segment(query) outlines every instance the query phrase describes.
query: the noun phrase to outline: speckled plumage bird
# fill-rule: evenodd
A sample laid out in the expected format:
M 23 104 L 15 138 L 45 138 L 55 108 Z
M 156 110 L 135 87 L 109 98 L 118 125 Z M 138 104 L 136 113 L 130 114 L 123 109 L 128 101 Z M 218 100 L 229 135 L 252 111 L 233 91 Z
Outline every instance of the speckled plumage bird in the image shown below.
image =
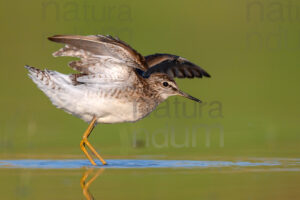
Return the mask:
M 25 66 L 29 71 L 29 76 L 36 84 L 50 99 L 55 106 L 90 123 L 88 128 L 85 132 L 81 141 L 80 146 L 83 151 L 92 164 L 96 166 L 95 162 L 84 146 L 87 145 L 95 156 L 104 164 L 106 163 L 89 142 L 87 139 L 94 127 L 98 123 L 109 123 L 134 122 L 143 118 L 149 114 L 158 105 L 170 96 L 179 95 L 198 102 L 201 101 L 179 90 L 174 78 L 192 78 L 211 77 L 208 73 L 198 66 L 181 57 L 169 54 L 155 54 L 144 57 L 124 42 L 111 36 L 95 35 L 87 36 L 65 35 L 58 35 L 47 38 L 52 41 L 65 44 L 65 46 L 53 54 L 54 57 L 63 56 L 77 57 L 81 59 L 69 63 L 70 67 L 80 72 L 75 74 L 63 74 L 55 71 L 45 70 L 40 70 L 29 66 Z

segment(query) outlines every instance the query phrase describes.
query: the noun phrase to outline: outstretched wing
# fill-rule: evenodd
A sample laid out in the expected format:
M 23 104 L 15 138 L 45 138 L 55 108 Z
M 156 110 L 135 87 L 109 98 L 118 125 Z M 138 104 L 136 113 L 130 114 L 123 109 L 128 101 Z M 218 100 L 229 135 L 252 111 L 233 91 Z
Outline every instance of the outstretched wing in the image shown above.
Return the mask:
M 147 63 L 149 67 L 149 68 L 144 74 L 145 77 L 147 77 L 154 73 L 160 72 L 161 73 L 165 73 L 169 75 L 169 77 L 174 78 L 174 77 L 181 78 L 192 78 L 196 77 L 201 78 L 204 76 L 206 77 L 210 77 L 210 76 L 205 70 L 189 61 L 181 57 L 175 55 L 167 54 L 154 54 L 145 57 Z
M 112 76 L 117 78 L 119 77 L 125 79 L 137 69 L 143 70 L 147 70 L 147 65 L 143 56 L 124 42 L 111 36 L 95 35 L 86 36 L 72 35 L 56 35 L 48 38 L 48 39 L 55 42 L 66 44 L 65 46 L 53 54 L 55 57 L 60 56 L 64 56 L 77 57 L 81 59 L 79 60 L 70 62 L 69 65 L 72 68 L 84 74 L 102 74 L 102 76 Z

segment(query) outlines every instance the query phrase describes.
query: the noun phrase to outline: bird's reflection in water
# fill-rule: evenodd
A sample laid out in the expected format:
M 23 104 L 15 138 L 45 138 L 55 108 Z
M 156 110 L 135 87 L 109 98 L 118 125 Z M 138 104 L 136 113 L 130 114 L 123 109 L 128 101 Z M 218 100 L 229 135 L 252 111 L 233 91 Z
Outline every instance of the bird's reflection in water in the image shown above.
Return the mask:
M 89 200 L 94 200 L 94 198 L 92 194 L 88 189 L 91 184 L 96 180 L 98 176 L 102 174 L 104 172 L 104 168 L 97 169 L 91 168 L 85 171 L 80 181 L 81 189 L 82 187 L 82 192 L 86 199 Z M 88 181 L 87 179 L 90 174 L 94 174 Z M 96 171 L 96 173 L 92 173 L 95 171 Z

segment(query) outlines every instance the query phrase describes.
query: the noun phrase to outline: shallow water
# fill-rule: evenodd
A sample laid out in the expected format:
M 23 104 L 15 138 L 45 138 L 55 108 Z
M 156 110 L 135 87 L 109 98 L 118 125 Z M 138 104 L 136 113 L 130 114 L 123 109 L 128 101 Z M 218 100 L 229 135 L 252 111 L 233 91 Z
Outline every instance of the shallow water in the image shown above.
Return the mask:
M 97 162 L 98 166 L 95 168 L 199 168 L 222 167 L 232 167 L 237 166 L 241 167 L 268 166 L 279 166 L 282 164 L 278 161 L 258 162 L 248 162 L 242 161 L 238 162 L 224 161 L 204 161 L 182 160 L 138 160 L 130 159 L 132 160 L 118 159 L 112 160 L 107 160 L 108 164 L 103 166 L 100 161 Z M 26 169 L 30 168 L 37 169 L 76 169 L 84 167 L 93 167 L 88 160 L 35 160 L 30 159 L 26 160 L 0 160 L 0 168 L 15 168 Z
M 300 159 L 250 159 L 247 161 L 206 161 L 184 160 L 117 160 L 115 159 L 107 160 L 108 165 L 104 166 L 93 167 L 87 160 L 0 160 L 0 177 L 1 199 L 173 199 L 286 199 L 296 199 L 300 194 Z

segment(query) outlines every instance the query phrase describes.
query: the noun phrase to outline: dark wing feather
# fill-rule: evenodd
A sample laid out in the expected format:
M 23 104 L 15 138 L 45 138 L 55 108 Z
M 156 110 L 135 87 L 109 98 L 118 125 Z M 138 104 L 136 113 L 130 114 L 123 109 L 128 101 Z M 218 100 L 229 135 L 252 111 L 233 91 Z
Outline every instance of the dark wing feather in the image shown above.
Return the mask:
M 118 39 L 113 38 L 112 36 L 94 35 L 87 36 L 73 35 L 56 35 L 48 38 L 48 39 L 55 42 L 66 44 L 71 46 L 91 53 L 96 55 L 105 56 L 109 56 L 123 61 L 129 64 L 134 65 L 134 67 L 138 68 L 142 70 L 147 70 L 147 64 L 144 57 L 126 43 Z
M 149 67 L 151 67 L 166 60 L 173 60 L 179 58 L 179 56 L 168 54 L 152 54 L 154 55 L 149 55 L 145 57 L 147 63 Z
M 155 55 L 150 55 L 145 57 L 147 63 L 150 68 L 144 73 L 144 76 L 147 77 L 151 75 L 153 73 L 164 73 L 168 74 L 171 78 L 177 77 L 178 78 L 192 78 L 196 77 L 201 78 L 204 76 L 206 77 L 210 77 L 210 76 L 205 70 L 200 67 L 181 57 L 175 55 L 167 54 L 153 54 Z

